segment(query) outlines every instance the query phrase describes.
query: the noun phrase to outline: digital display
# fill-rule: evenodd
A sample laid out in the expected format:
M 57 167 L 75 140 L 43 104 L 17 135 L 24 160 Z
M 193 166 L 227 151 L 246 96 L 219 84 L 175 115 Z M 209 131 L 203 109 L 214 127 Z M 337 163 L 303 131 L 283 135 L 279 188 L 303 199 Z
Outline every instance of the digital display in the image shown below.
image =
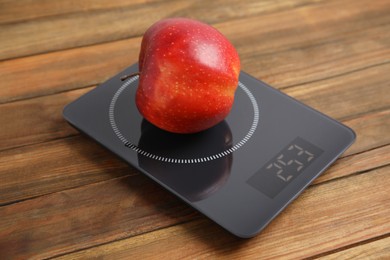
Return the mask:
M 263 166 L 260 170 L 250 177 L 247 181 L 248 184 L 269 197 L 273 198 L 278 194 L 298 176 L 304 172 L 305 168 L 312 164 L 323 152 L 323 150 L 300 137 L 298 137 L 288 145 L 274 157 Z

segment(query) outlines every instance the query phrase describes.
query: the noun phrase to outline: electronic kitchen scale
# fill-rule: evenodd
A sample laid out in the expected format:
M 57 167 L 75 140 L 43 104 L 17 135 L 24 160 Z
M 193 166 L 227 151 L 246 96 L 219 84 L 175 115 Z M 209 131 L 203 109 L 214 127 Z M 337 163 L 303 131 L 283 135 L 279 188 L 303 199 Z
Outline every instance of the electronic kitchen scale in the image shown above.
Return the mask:
M 83 96 L 66 106 L 63 113 L 66 120 L 75 127 L 85 133 L 208 217 L 235 235 L 246 238 L 257 234 L 352 144 L 355 139 L 355 133 L 349 128 L 288 96 L 243 72 L 241 73 L 233 107 L 227 118 L 216 126 L 200 133 L 186 135 L 169 133 L 155 127 L 142 118 L 135 105 L 135 94 L 138 83 L 138 75 L 122 81 L 121 77 L 138 71 L 138 64 L 135 64 Z

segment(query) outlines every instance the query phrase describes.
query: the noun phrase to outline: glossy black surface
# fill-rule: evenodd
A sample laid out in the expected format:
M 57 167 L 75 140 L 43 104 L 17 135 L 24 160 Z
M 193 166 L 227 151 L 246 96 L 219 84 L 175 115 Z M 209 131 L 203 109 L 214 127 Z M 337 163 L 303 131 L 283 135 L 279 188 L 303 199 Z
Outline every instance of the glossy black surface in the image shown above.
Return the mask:
M 311 182 L 331 164 L 356 138 L 352 130 L 257 80 L 244 73 L 240 74 L 240 81 L 244 86 L 237 89 L 234 106 L 225 121 L 206 131 L 191 135 L 180 135 L 168 133 L 153 126 L 142 118 L 135 107 L 134 99 L 137 83 L 121 82 L 120 77 L 137 71 L 137 65 L 133 65 L 124 71 L 67 106 L 64 110 L 64 117 L 74 126 L 94 139 L 148 176 L 235 235 L 242 237 L 251 237 L 260 231 L 290 202 Z M 316 157 L 312 162 L 305 164 L 301 170 L 282 185 L 274 185 L 264 170 L 273 160 L 277 159 L 287 146 L 296 139 L 300 145 L 311 144 L 306 149 L 314 148 Z M 268 183 L 267 188 L 261 188 L 263 182 Z M 284 171 L 284 176 L 290 175 Z
M 281 151 L 264 165 L 261 169 L 248 179 L 247 183 L 272 199 L 277 195 L 298 176 L 305 171 L 306 168 L 314 162 L 323 152 L 323 150 L 308 142 L 304 139 L 300 137 L 297 137 Z

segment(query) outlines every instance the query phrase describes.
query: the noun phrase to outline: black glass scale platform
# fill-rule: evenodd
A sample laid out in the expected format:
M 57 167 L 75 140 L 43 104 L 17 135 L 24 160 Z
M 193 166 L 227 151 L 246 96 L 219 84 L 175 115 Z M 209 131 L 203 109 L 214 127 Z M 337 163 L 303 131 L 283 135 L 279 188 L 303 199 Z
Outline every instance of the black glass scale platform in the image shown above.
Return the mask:
M 355 134 L 351 129 L 254 78 L 243 72 L 241 73 L 232 111 L 225 120 L 214 127 L 199 133 L 187 135 L 169 133 L 155 127 L 141 117 L 135 105 L 135 94 L 138 82 L 138 75 L 123 81 L 122 76 L 137 72 L 139 66 L 135 64 L 66 106 L 63 113 L 66 120 L 75 127 L 86 134 L 199 211 L 235 235 L 246 238 L 256 235 L 352 144 L 355 139 Z

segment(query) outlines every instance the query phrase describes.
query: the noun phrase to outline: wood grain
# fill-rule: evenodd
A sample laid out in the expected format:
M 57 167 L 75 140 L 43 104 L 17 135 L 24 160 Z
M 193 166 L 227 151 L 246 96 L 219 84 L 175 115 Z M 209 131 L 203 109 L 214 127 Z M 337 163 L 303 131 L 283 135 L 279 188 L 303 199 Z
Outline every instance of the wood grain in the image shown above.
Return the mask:
M 62 102 L 66 103 L 90 89 L 85 89 L 65 93 L 18 102 L 11 103 L 0 106 L 0 110 L 10 117 L 2 117 L 5 127 L 1 133 L 3 149 L 21 146 L 23 147 L 0 152 L 1 204 L 46 194 L 68 188 L 104 180 L 117 176 L 121 176 L 133 171 L 122 164 L 114 157 L 101 148 L 85 140 L 85 137 L 72 138 L 45 143 L 50 140 L 77 134 L 78 133 L 61 118 Z M 355 144 L 344 155 L 354 154 L 373 149 L 390 143 L 390 137 L 387 133 L 390 128 L 390 109 L 363 115 L 343 122 L 356 131 L 358 138 Z M 374 160 L 367 154 L 358 157 L 357 162 L 361 162 L 366 155 L 369 160 L 368 166 L 376 165 Z M 387 159 L 386 153 L 380 152 L 377 159 L 383 164 Z M 354 167 L 349 171 L 337 170 L 334 177 L 344 173 L 348 174 L 358 169 Z M 324 96 L 331 97 L 330 92 L 340 97 L 339 91 L 333 92 L 331 88 Z M 361 107 L 362 111 L 357 111 L 358 115 L 371 106 Z M 373 104 L 378 105 L 377 99 L 372 98 Z M 313 96 L 310 92 L 300 97 Z M 24 127 L 23 123 L 27 125 L 40 127 Z M 8 164 L 9 161 L 14 161 L 18 164 Z M 114 175 L 106 174 L 114 170 Z M 36 117 L 39 112 L 43 117 Z M 337 106 L 331 107 L 337 111 Z M 115 168 L 120 171 L 115 173 Z M 360 95 L 356 95 L 357 101 Z M 36 143 L 39 145 L 29 146 Z M 29 109 L 22 110 L 21 107 Z M 52 103 L 56 100 L 56 105 Z M 2 109 L 4 105 L 7 109 Z M 80 153 L 82 157 L 75 153 Z
M 323 79 L 380 64 L 390 61 L 390 53 L 389 48 L 390 42 L 389 25 L 390 19 L 386 16 L 379 16 L 369 13 L 363 15 L 357 12 L 353 15 L 337 17 L 340 23 L 334 24 L 335 16 L 326 16 L 318 14 L 324 8 L 312 7 L 304 12 L 305 16 L 310 15 L 310 20 L 321 25 L 322 31 L 317 30 L 317 26 L 309 26 L 302 20 L 303 10 L 290 11 L 288 16 L 284 13 L 244 19 L 237 21 L 229 21 L 219 25 L 221 31 L 224 31 L 236 46 L 241 57 L 243 69 L 256 77 L 260 78 L 280 88 Z M 141 38 L 137 37 L 132 39 L 97 45 L 0 62 L 0 69 L 3 75 L 3 88 L 0 88 L 0 103 L 25 98 L 50 94 L 61 91 L 89 86 L 100 83 L 117 73 L 137 60 Z M 289 21 L 280 22 L 283 17 L 291 17 Z M 28 74 L 29 81 L 24 80 Z M 271 33 L 280 30 L 279 34 Z M 356 25 L 352 29 L 350 24 Z M 354 40 L 359 37 L 359 41 Z
M 133 39 L 68 50 L 6 61 L 0 62 L 0 69 L 5 80 L 0 89 L 0 103 L 4 103 L 21 99 L 26 99 L 36 97 L 43 95 L 48 95 L 63 91 L 77 89 L 97 84 L 103 82 L 118 73 L 138 60 L 139 47 L 142 39 L 139 37 Z M 28 74 L 28 81 L 25 79 Z
M 294 259 L 313 256 L 333 249 L 335 245 L 339 247 L 365 240 L 390 232 L 390 204 L 389 195 L 386 188 L 390 183 L 388 176 L 390 168 L 384 167 L 367 173 L 320 185 L 310 188 L 299 198 L 294 202 L 258 236 L 249 240 L 239 240 L 209 221 L 202 218 L 185 224 L 179 225 L 123 240 L 66 255 L 61 259 L 83 258 L 87 256 L 100 259 L 125 257 L 132 258 L 140 257 L 145 258 L 157 256 L 162 259 L 167 257 L 195 259 L 204 258 L 242 258 L 273 259 L 277 258 Z M 363 190 L 366 196 L 359 196 Z
M 286 93 L 330 116 L 339 119 L 346 119 L 366 112 L 379 110 L 387 108 L 389 99 L 388 84 L 390 80 L 390 75 L 385 73 L 390 69 L 390 63 L 379 66 L 377 66 L 345 75 L 286 89 Z M 92 88 L 88 88 L 68 92 L 21 101 L 8 103 L 0 105 L 0 125 L 4 126 L 0 134 L 0 150 L 40 142 L 52 140 L 55 138 L 65 137 L 76 133 L 62 118 L 62 110 L 64 106 L 74 100 L 82 94 L 86 92 Z M 375 84 L 375 88 L 370 88 L 366 86 L 369 84 Z M 363 95 L 365 99 L 361 98 Z
M 319 259 L 323 260 L 352 259 L 356 260 L 373 259 L 379 259 L 386 260 L 390 254 L 390 237 L 386 237 L 386 238 L 367 243 L 350 248 L 319 258 Z
M 369 150 L 380 146 L 388 144 L 390 141 L 390 133 L 389 135 L 390 123 L 389 118 L 390 114 L 390 110 L 385 110 L 377 113 L 367 114 L 362 115 L 364 116 L 354 118 L 344 123 L 349 126 L 356 130 L 357 136 L 356 145 L 353 146 L 344 153 L 344 155 L 347 155 Z
M 0 205 L 43 195 L 110 179 L 113 179 L 121 176 L 139 174 L 133 168 L 121 161 L 111 153 L 84 136 L 78 136 L 61 139 L 50 142 L 46 142 L 31 146 L 25 146 L 0 153 Z M 7 162 L 14 162 L 12 165 Z
M 389 164 L 390 160 L 390 145 L 387 145 L 380 147 L 360 153 L 348 156 L 343 157 L 339 159 L 323 174 L 312 183 L 317 184 L 334 179 L 354 174 L 361 173 L 368 171 L 374 168 L 378 168 Z
M 0 0 L 0 259 L 44 259 L 54 257 L 69 259 L 99 258 L 104 259 L 143 259 L 147 258 L 172 259 L 317 259 L 382 259 L 389 259 L 390 209 L 389 179 L 390 167 L 390 73 L 390 2 L 385 0 L 324 0 L 248 1 L 120 0 L 33 0 Z M 61 114 L 64 106 L 137 61 L 142 32 L 160 18 L 177 16 L 195 18 L 213 25 L 229 38 L 239 51 L 243 70 L 322 112 L 341 121 L 356 131 L 358 140 L 336 162 L 258 236 L 248 240 L 238 239 L 207 219 L 84 135 L 80 134 L 66 123 Z
M 115 179 L 93 185 L 67 190 L 0 208 L 0 227 L 0 251 L 5 259 L 37 257 L 35 258 L 45 258 L 86 247 L 115 240 L 145 232 L 169 226 L 193 218 L 194 211 L 145 177 L 141 175 Z
M 7 204 L 59 191 L 110 179 L 121 176 L 139 174 L 135 170 L 122 162 L 113 155 L 83 135 L 78 135 L 69 138 L 56 140 L 50 142 L 46 141 L 35 145 L 29 145 L 14 149 L 10 149 L 0 152 L 0 204 Z M 363 120 L 358 119 L 345 122 L 356 131 L 358 138 L 352 148 L 345 153 L 343 158 L 339 161 L 315 182 L 318 183 L 383 166 L 389 162 L 389 154 L 390 135 L 383 134 L 390 126 L 390 110 L 367 115 Z M 8 164 L 11 160 L 15 164 Z
M 104 10 L 89 10 L 50 17 L 50 19 L 34 19 L 26 23 L 0 24 L 0 49 L 4 50 L 0 53 L 0 60 L 78 47 L 123 39 L 141 35 L 152 24 L 158 20 L 167 17 L 185 17 L 194 18 L 209 23 L 214 23 L 226 19 L 233 20 L 240 17 L 246 17 L 268 11 L 291 8 L 291 3 L 287 3 L 287 6 L 280 2 L 276 4 L 271 1 L 260 4 L 254 0 L 243 2 L 238 0 L 230 1 L 229 5 L 225 5 L 223 0 L 206 2 L 193 1 L 166 1 L 151 3 L 147 5 L 121 5 L 117 8 L 108 8 Z M 310 4 L 310 1 L 305 0 L 301 2 L 297 1 L 295 5 L 303 3 Z M 26 42 L 26 34 L 35 35 Z M 249 12 L 235 12 L 243 8 Z
M 12 23 L 56 16 L 62 16 L 77 13 L 93 12 L 100 11 L 100 12 L 115 9 L 133 8 L 136 12 L 143 5 L 155 5 L 153 11 L 160 8 L 167 9 L 168 4 L 162 5 L 157 3 L 165 0 L 134 0 L 130 1 L 122 0 L 113 1 L 99 0 L 85 0 L 81 2 L 76 0 L 60 0 L 55 2 L 48 0 L 35 0 L 32 2 L 28 0 L 20 0 L 15 3 L 11 0 L 0 0 L 0 6 L 2 11 L 0 17 L 0 24 Z M 181 16 L 188 15 L 193 15 L 193 9 L 201 9 L 198 15 L 213 22 L 213 21 L 230 20 L 239 17 L 255 15 L 294 8 L 305 5 L 312 4 L 312 1 L 306 0 L 276 2 L 268 0 L 259 2 L 257 1 L 245 1 L 245 3 L 239 1 L 229 0 L 229 5 L 224 5 L 224 8 L 215 8 L 222 4 L 217 1 L 214 4 L 204 0 L 191 2 L 191 8 L 181 10 Z M 245 12 L 237 12 L 237 10 L 245 10 Z
M 48 0 L 36 0 L 32 1 L 28 0 L 18 0 L 17 2 L 10 0 L 0 0 L 0 6 L 1 10 L 0 15 L 0 24 L 4 24 L 20 22 L 24 22 L 36 19 L 57 16 L 62 16 L 67 14 L 88 12 L 95 11 L 99 11 L 116 8 L 135 7 L 139 5 L 145 4 L 162 1 L 160 0 L 136 0 L 128 1 L 122 0 L 116 1 L 86 0 L 82 1 L 72 0 L 65 1 L 61 0 L 55 2 Z
M 91 89 L 85 88 L 80 90 L 49 96 L 0 105 L 0 125 L 2 125 L 2 130 L 0 133 L 0 150 L 37 143 L 77 134 L 76 130 L 69 126 L 62 116 L 62 111 L 65 105 Z
M 390 78 L 384 75 L 384 71 L 390 70 L 390 62 L 379 66 L 375 66 L 345 74 L 344 75 L 310 83 L 287 89 L 286 93 L 291 96 L 314 108 L 319 110 L 327 115 L 340 120 L 361 114 L 361 110 L 367 113 L 378 110 L 388 108 L 390 95 L 388 90 Z M 375 85 L 375 88 L 369 87 L 371 85 Z M 364 95 L 364 99 L 360 98 Z

